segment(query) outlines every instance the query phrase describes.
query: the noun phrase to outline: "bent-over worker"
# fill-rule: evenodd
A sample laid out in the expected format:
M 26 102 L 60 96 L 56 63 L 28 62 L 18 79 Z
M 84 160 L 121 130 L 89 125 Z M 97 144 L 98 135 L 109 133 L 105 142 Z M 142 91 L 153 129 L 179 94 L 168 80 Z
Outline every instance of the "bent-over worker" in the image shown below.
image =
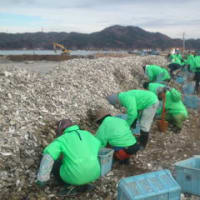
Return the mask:
M 161 67 L 156 65 L 147 65 L 143 67 L 145 74 L 148 78 L 150 82 L 159 82 L 168 81 L 166 82 L 170 81 L 171 78 L 169 72 L 168 73 L 167 69 Z
M 83 191 L 89 188 L 87 184 L 99 178 L 100 174 L 100 166 L 98 158 L 98 153 L 101 145 L 98 139 L 89 132 L 84 130 L 80 130 L 79 125 L 74 125 L 70 119 L 64 119 L 59 122 L 57 127 L 56 134 L 57 138 L 46 147 L 43 152 L 43 157 L 41 161 L 39 171 L 37 177 L 37 184 L 41 186 L 46 184 L 50 177 L 51 170 L 55 176 L 58 182 L 62 185 L 68 184 L 79 187 L 74 187 L 74 192 L 76 188 L 78 188 L 77 192 L 78 191 Z M 72 189 L 68 190 L 66 188 L 66 193 L 72 192 Z M 62 156 L 62 159 L 59 158 Z
M 174 125 L 176 129 L 175 131 L 178 133 L 182 129 L 183 123 L 187 118 L 188 117 L 188 113 L 186 108 L 182 101 L 182 96 L 180 92 L 174 88 L 166 88 L 165 85 L 163 85 L 155 83 L 150 83 L 147 88 L 158 95 L 159 100 L 162 100 L 165 94 L 166 98 L 165 106 L 166 112 L 166 120 L 173 124 Z M 162 107 L 159 111 L 160 114 L 162 111 Z
M 130 129 L 130 127 L 125 120 L 119 118 L 114 116 L 111 116 L 105 109 L 101 109 L 97 112 L 96 117 L 96 121 L 99 125 L 99 127 L 96 133 L 96 136 L 101 142 L 102 147 L 106 147 L 108 143 L 114 150 L 115 151 L 114 156 L 114 157 L 122 163 L 126 163 L 129 159 L 132 154 L 136 154 L 140 147 L 135 137 Z
M 122 106 L 126 108 L 126 112 L 128 116 L 126 120 L 127 124 L 132 128 L 135 128 L 136 123 L 138 118 L 139 118 L 139 122 L 141 131 L 140 136 L 140 145 L 144 148 L 145 148 L 148 141 L 150 128 L 153 121 L 154 116 L 156 112 L 159 102 L 157 97 L 153 92 L 144 90 L 132 90 L 124 92 L 123 92 L 116 94 L 111 95 L 106 98 L 109 102 L 109 103 L 116 107 Z M 139 116 L 139 113 L 141 113 L 141 116 Z

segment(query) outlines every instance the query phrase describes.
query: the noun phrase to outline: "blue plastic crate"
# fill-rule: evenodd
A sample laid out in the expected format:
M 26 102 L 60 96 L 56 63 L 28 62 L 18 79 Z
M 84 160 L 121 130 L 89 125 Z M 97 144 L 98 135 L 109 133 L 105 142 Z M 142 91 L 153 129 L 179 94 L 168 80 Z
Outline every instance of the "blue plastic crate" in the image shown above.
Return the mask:
M 193 95 L 195 91 L 195 83 L 193 82 L 188 82 L 184 84 L 182 90 L 183 90 L 183 94 L 189 95 Z
M 118 186 L 118 193 L 117 200 L 180 200 L 180 197 L 181 189 L 177 182 L 174 179 L 171 174 L 169 170 L 160 170 L 162 171 L 158 171 L 139 175 L 121 179 Z
M 180 184 L 182 191 L 183 192 L 189 193 L 191 194 L 200 196 L 200 157 L 193 157 L 176 163 L 175 164 L 175 177 L 176 181 Z
M 182 84 L 187 80 L 186 77 L 182 76 L 184 77 L 180 76 L 177 76 L 175 80 L 177 83 Z
M 194 95 L 183 95 L 183 102 L 187 108 L 196 109 L 200 109 L 200 98 L 198 96 Z
M 98 155 L 101 167 L 101 176 L 103 176 L 108 173 L 111 169 L 112 168 L 113 156 L 114 150 L 109 148 L 102 148 L 99 153 L 99 155 Z
M 188 72 L 187 70 L 186 75 L 187 79 L 189 80 L 193 80 L 194 78 L 194 73 L 192 72 Z
M 140 127 L 139 120 L 137 120 L 136 127 L 135 129 L 131 129 L 132 133 L 135 135 L 140 135 Z M 126 120 L 127 118 L 127 114 L 119 114 L 115 116 L 118 117 L 118 118 Z

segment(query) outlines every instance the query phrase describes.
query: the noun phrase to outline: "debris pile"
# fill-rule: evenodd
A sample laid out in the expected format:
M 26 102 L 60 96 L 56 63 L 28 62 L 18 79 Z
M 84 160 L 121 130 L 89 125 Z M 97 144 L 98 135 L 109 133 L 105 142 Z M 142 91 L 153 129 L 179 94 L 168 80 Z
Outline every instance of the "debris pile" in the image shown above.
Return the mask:
M 148 62 L 154 63 L 166 67 L 167 61 L 164 57 L 158 56 L 148 56 L 146 57 L 134 56 L 122 58 L 116 58 L 104 57 L 96 59 L 75 59 L 63 62 L 52 71 L 44 75 L 27 71 L 22 69 L 1 65 L 0 82 L 0 130 L 1 134 L 0 147 L 0 199 L 55 199 L 56 187 L 52 187 L 53 182 L 43 191 L 38 190 L 34 184 L 35 179 L 41 156 L 41 152 L 46 145 L 54 139 L 55 121 L 69 117 L 76 123 L 80 124 L 81 128 L 84 128 L 94 133 L 95 129 L 88 115 L 90 111 L 102 106 L 106 108 L 114 115 L 120 112 L 109 105 L 105 99 L 105 96 L 114 92 L 118 92 L 130 89 L 141 88 L 144 78 L 142 66 Z M 141 172 L 150 171 L 165 167 L 171 168 L 172 163 L 190 155 L 193 149 L 198 147 L 198 141 L 194 140 L 187 143 L 191 136 L 186 131 L 193 128 L 186 124 L 186 128 L 181 135 L 177 136 L 170 132 L 164 136 L 157 132 L 156 127 L 153 128 L 152 135 L 152 140 L 147 150 L 138 154 L 138 156 L 131 161 L 131 166 L 127 167 L 118 166 L 107 176 L 96 181 L 97 188 L 93 194 L 86 193 L 84 197 L 76 199 L 115 199 L 117 191 L 116 186 L 119 179 L 124 176 L 134 175 Z M 176 151 L 181 152 L 186 149 L 189 150 L 189 154 L 183 153 L 179 156 Z M 196 146 L 191 147 L 193 141 Z

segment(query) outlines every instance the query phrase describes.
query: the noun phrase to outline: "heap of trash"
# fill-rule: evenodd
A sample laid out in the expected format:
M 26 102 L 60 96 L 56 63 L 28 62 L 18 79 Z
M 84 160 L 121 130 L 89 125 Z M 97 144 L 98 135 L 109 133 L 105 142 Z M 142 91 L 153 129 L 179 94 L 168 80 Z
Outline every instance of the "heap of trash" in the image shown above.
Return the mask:
M 34 184 L 42 153 L 43 148 L 51 142 L 55 135 L 55 123 L 59 120 L 65 118 L 71 118 L 73 122 L 80 124 L 81 128 L 87 129 L 94 133 L 95 127 L 88 114 L 99 107 L 104 107 L 113 114 L 120 113 L 113 106 L 109 105 L 105 98 L 108 95 L 114 92 L 118 92 L 132 89 L 141 88 L 144 81 L 144 74 L 142 66 L 148 64 L 156 64 L 162 66 L 167 66 L 167 60 L 161 56 L 148 56 L 144 57 L 136 56 L 120 58 L 103 57 L 96 59 L 75 59 L 62 62 L 47 74 L 43 74 L 30 72 L 15 66 L 1 64 L 0 81 L 0 102 L 1 106 L 0 113 L 0 130 L 1 134 L 0 147 L 0 199 L 52 199 L 56 199 L 54 195 L 48 188 L 42 193 L 40 198 L 36 194 L 37 189 Z M 100 185 L 100 189 L 94 194 L 91 199 L 106 199 L 107 194 L 111 194 L 110 200 L 116 196 L 116 185 L 118 180 L 115 176 L 115 173 L 120 174 L 120 169 L 114 169 L 108 176 L 97 181 L 97 185 Z M 132 169 L 127 173 L 130 175 L 135 171 Z M 121 176 L 125 176 L 122 171 Z

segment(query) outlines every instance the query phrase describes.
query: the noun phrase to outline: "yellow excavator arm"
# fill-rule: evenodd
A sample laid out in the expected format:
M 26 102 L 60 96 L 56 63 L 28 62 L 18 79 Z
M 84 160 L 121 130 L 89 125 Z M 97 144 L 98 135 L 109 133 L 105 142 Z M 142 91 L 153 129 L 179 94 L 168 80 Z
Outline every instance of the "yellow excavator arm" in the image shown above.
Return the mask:
M 62 48 L 62 54 L 69 54 L 70 51 L 71 53 L 71 51 L 67 49 L 62 45 L 54 42 L 53 44 L 53 48 L 55 51 L 56 52 L 58 46 L 61 50 Z

